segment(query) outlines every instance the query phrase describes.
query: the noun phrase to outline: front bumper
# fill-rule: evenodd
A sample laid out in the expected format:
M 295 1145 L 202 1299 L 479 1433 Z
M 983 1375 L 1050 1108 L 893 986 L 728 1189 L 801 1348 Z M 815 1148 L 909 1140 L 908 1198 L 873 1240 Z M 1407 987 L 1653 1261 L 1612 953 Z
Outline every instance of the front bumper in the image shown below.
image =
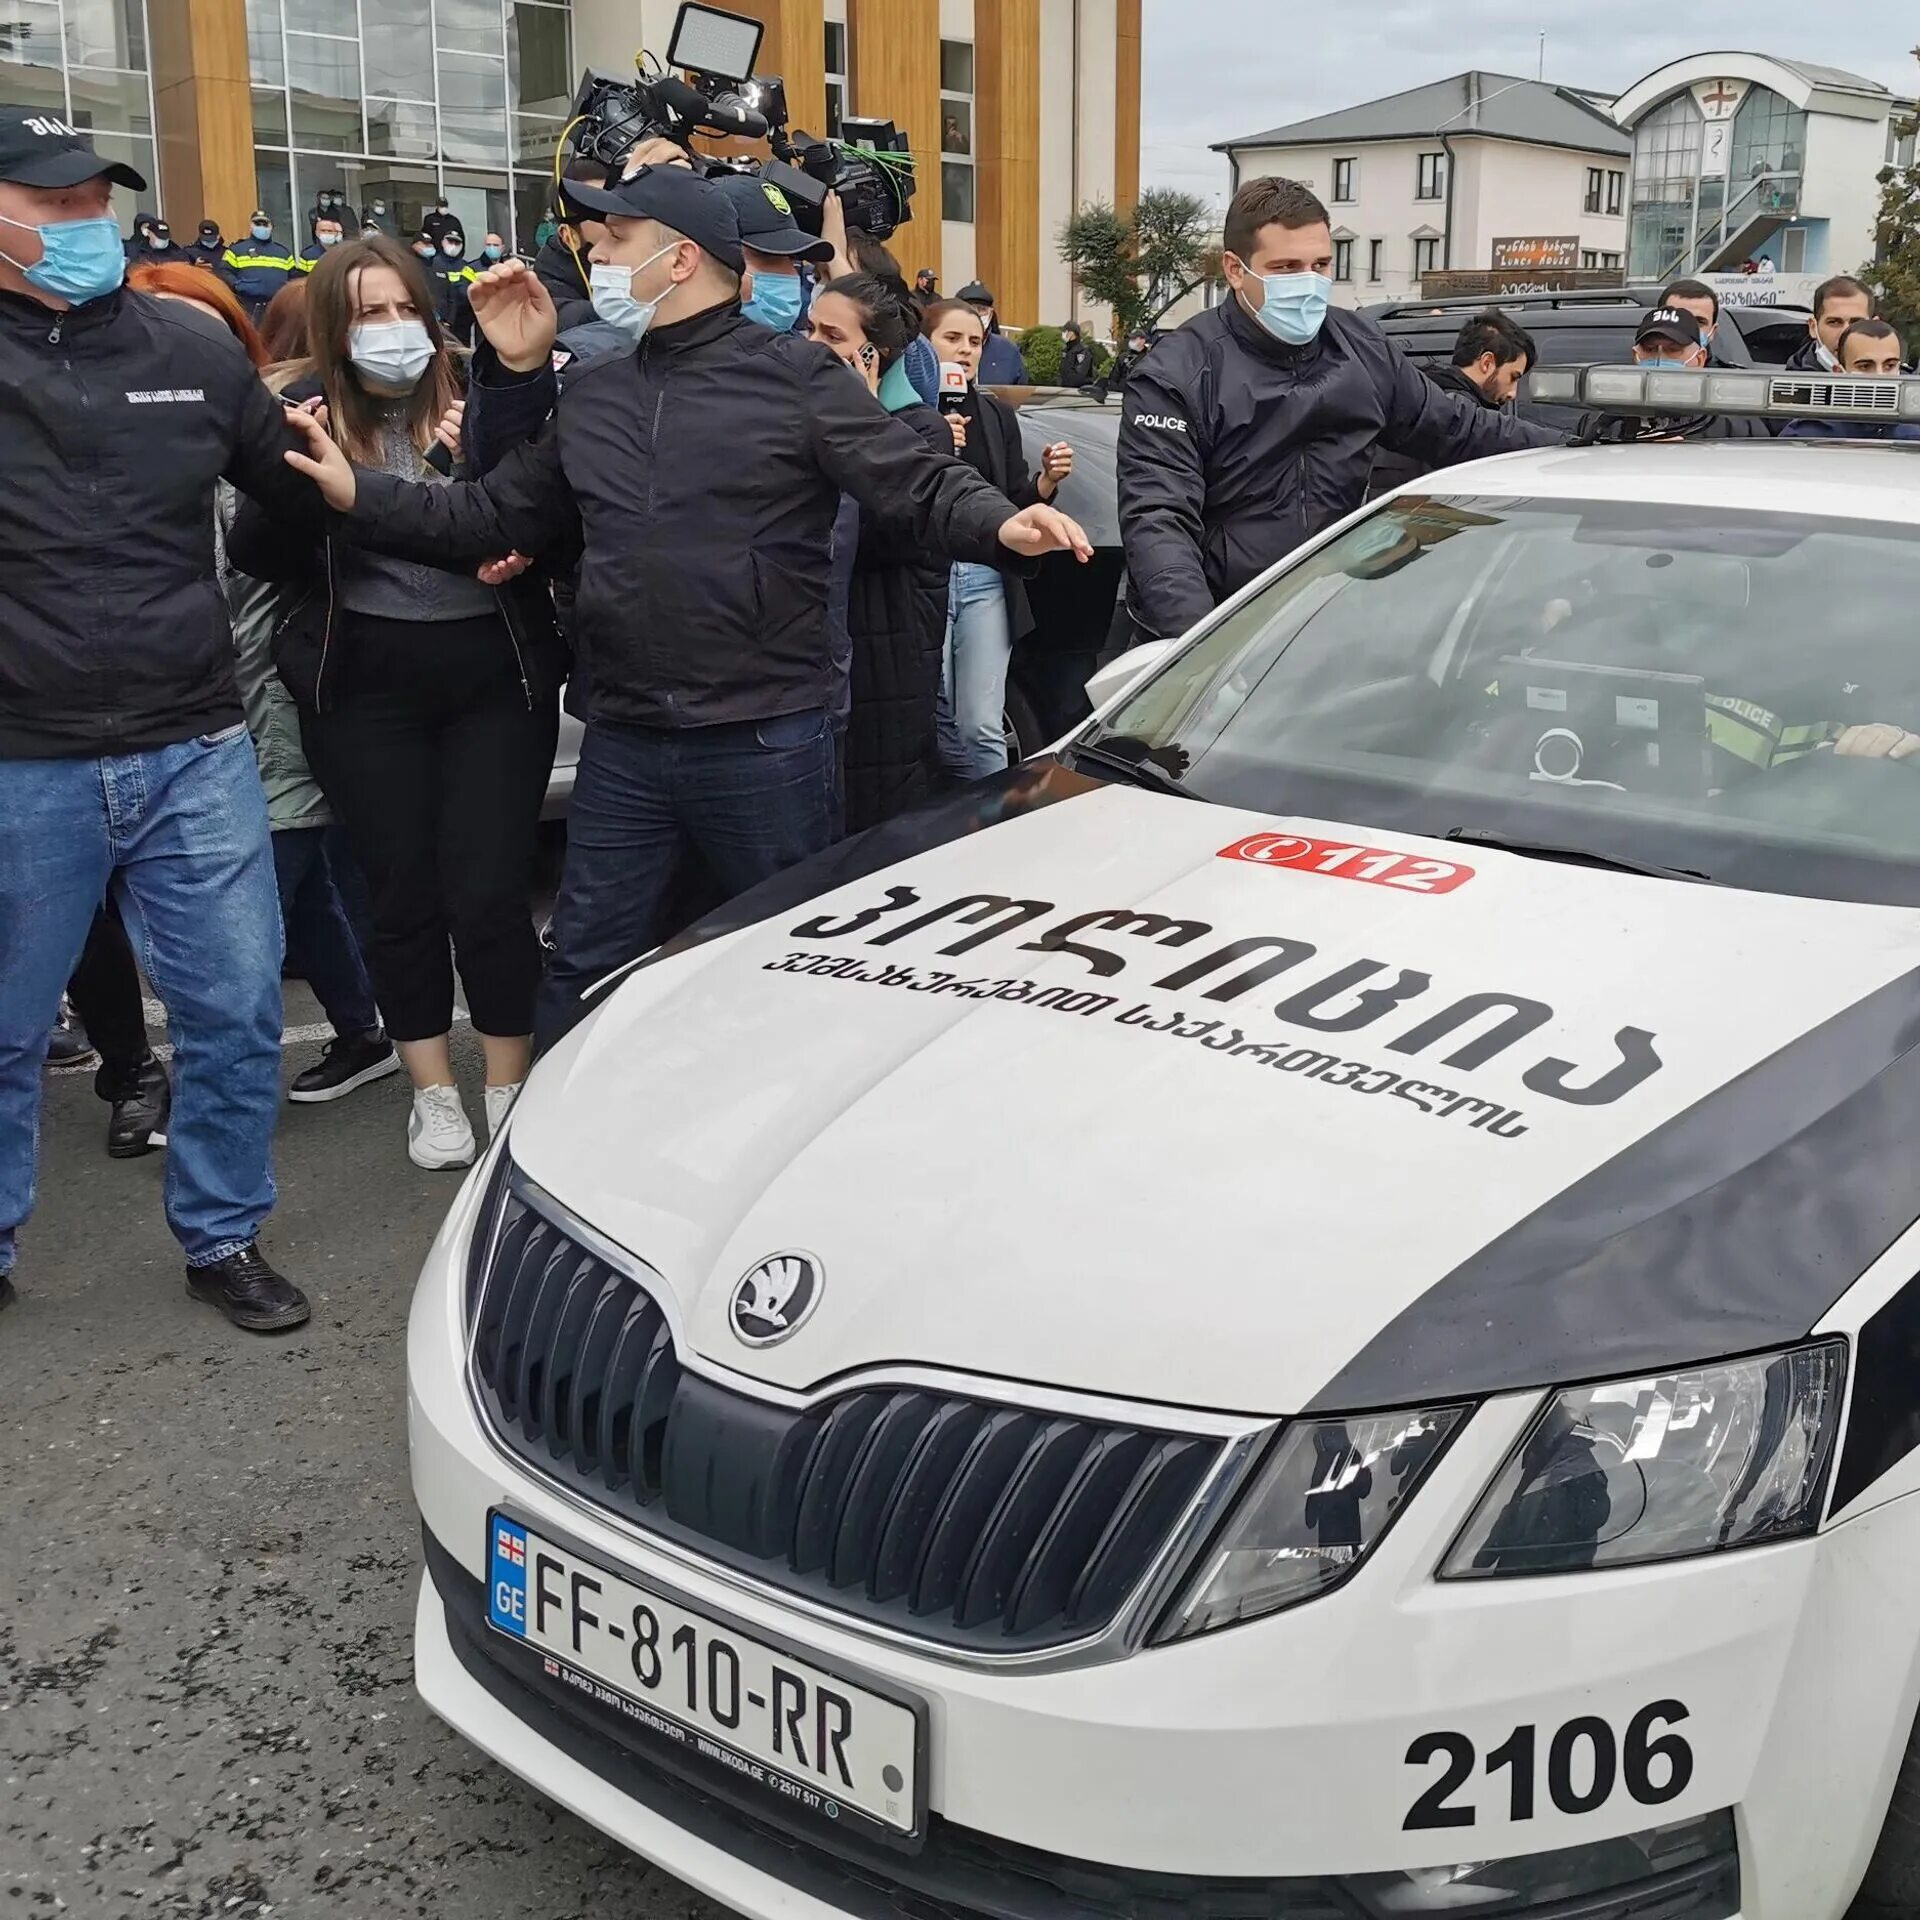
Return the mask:
M 409 1332 L 413 1484 L 431 1545 L 417 1628 L 416 1671 L 427 1704 L 503 1763 L 637 1851 L 750 1916 L 897 1914 L 895 1891 L 918 1884 L 924 1913 L 1046 1916 L 1108 1912 L 1346 1918 L 1339 1885 L 1352 1876 L 1573 1849 L 1733 1808 L 1739 1831 L 1739 1889 L 1641 1883 L 1632 1902 L 1529 1909 L 1588 1920 L 1839 1920 L 1872 1850 L 1920 1685 L 1904 1568 L 1920 1558 L 1920 1501 L 1894 1501 L 1814 1541 L 1653 1568 L 1492 1583 L 1435 1585 L 1429 1573 L 1535 1405 L 1521 1394 L 1482 1407 L 1361 1573 L 1335 1594 L 1273 1617 L 1109 1664 L 1046 1671 L 955 1662 L 799 1616 L 748 1580 L 688 1559 L 535 1478 L 491 1443 L 467 1397 L 457 1280 L 482 1177 L 475 1175 L 428 1258 Z M 929 1703 L 932 1836 L 916 1864 L 812 1827 L 800 1833 L 736 1799 L 732 1781 L 688 1779 L 553 1705 L 535 1676 L 519 1675 L 481 1622 L 486 1514 L 497 1504 L 832 1666 L 864 1670 Z M 1684 1792 L 1650 1807 L 1619 1787 L 1587 1812 L 1562 1812 L 1544 1782 L 1547 1751 L 1560 1728 L 1597 1721 L 1622 1740 L 1636 1715 L 1658 1701 L 1682 1705 L 1693 1767 Z M 1475 1764 L 1444 1804 L 1471 1825 L 1410 1826 L 1411 1810 L 1436 1783 L 1435 1733 L 1470 1742 Z M 1532 1728 L 1542 1774 L 1525 1810 L 1489 1759 L 1523 1727 Z M 1275 1905 L 1279 1883 L 1325 1882 L 1334 1903 Z

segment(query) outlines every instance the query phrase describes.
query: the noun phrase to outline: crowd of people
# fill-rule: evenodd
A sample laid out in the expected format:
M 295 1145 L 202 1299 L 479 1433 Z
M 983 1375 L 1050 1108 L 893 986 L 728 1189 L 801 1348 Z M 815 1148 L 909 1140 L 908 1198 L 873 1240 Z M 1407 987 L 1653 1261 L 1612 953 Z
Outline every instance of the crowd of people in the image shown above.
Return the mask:
M 1064 441 L 1029 459 L 1015 414 L 990 388 L 1028 378 L 981 282 L 947 299 L 829 204 L 816 234 L 760 179 L 705 176 L 670 142 L 648 141 L 622 169 L 569 167 L 536 258 L 513 259 L 493 234 L 476 255 L 444 203 L 403 239 L 381 206 L 322 195 L 298 256 L 261 213 L 231 246 L 209 222 L 187 249 L 151 219 L 125 249 L 110 194 L 145 183 L 57 119 L 0 108 L 0 420 L 14 454 L 0 482 L 0 932 L 0 1306 L 32 1201 L 42 1063 L 96 1054 L 113 1155 L 167 1147 L 166 1207 L 193 1293 L 251 1331 L 299 1325 L 309 1303 L 261 1251 L 281 1086 L 282 964 L 296 959 L 334 1031 L 286 1097 L 320 1104 L 402 1071 L 412 1084 L 405 1151 L 423 1169 L 469 1166 L 481 1145 L 450 1049 L 459 988 L 486 1059 L 478 1117 L 497 1134 L 537 1052 L 562 1044 L 608 980 L 709 908 L 954 783 L 1004 769 L 1007 663 L 1032 620 L 1025 579 L 1047 553 L 1091 557 L 1086 535 L 1052 504 L 1074 461 Z M 1327 211 L 1295 181 L 1245 183 L 1225 220 L 1226 301 L 1167 335 L 1135 334 L 1106 380 L 1124 392 L 1117 475 L 1132 630 L 1173 636 L 1362 500 L 1390 458 L 1416 471 L 1563 438 L 1511 410 L 1534 343 L 1507 315 L 1478 315 L 1446 366 L 1423 374 L 1366 317 L 1332 308 Z M 563 701 L 584 725 L 558 896 L 544 947 L 530 915 L 537 831 Z M 1817 304 L 1810 349 L 1853 371 L 1899 365 L 1902 345 L 1836 281 Z M 1634 356 L 1708 364 L 1718 309 L 1707 287 L 1676 282 L 1642 324 Z M 142 973 L 166 1005 L 173 1059 L 164 1067 L 141 1018 Z M 1062 380 L 1097 386 L 1092 349 L 1075 326 L 1062 329 Z
M 281 968 L 291 948 L 335 1031 L 289 1097 L 324 1101 L 401 1070 L 412 1080 L 406 1151 L 423 1168 L 470 1165 L 479 1145 L 449 1054 L 457 978 L 486 1059 L 481 1119 L 497 1132 L 533 1057 L 582 1017 L 592 988 L 699 912 L 958 778 L 1005 764 L 982 718 L 1018 616 L 1019 576 L 1049 551 L 1089 554 L 1081 530 L 1047 503 L 1071 461 L 1055 448 L 1029 473 L 1010 416 L 975 385 L 996 317 L 957 302 L 961 403 L 943 414 L 930 304 L 865 234 L 804 235 L 777 193 L 697 175 L 676 150 L 560 187 L 555 260 L 466 259 L 458 227 L 346 235 L 338 205 L 316 206 L 311 259 L 279 253 L 270 222 L 211 261 L 217 231 L 189 259 L 149 222 L 128 254 L 111 214 L 111 189 L 145 184 L 58 120 L 0 109 L 0 415 L 17 456 L 0 486 L 1 604 L 11 643 L 0 659 L 0 1305 L 33 1194 L 39 1076 L 51 1045 L 97 1048 L 113 1153 L 167 1147 L 166 1207 L 193 1292 L 251 1331 L 299 1325 L 309 1303 L 261 1250 L 281 1081 Z M 546 964 L 530 915 L 535 839 L 563 694 L 585 726 Z M 141 1022 L 141 973 L 167 1006 L 170 1074 Z M 81 501 L 125 551 L 125 564 L 72 537 Z M 457 259 L 473 352 L 441 293 Z M 63 992 L 86 1032 L 57 1033 Z M 712 448 L 753 450 L 717 475 Z

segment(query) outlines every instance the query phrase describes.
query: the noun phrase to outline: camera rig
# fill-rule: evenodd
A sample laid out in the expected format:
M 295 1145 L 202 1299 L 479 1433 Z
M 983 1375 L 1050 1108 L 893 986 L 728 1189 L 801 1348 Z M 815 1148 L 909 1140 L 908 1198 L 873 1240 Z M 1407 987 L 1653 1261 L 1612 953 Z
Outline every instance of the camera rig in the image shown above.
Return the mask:
M 664 138 L 683 148 L 708 174 L 745 173 L 782 189 L 803 229 L 819 234 L 827 193 L 838 193 L 847 223 L 882 241 L 909 220 L 916 181 L 908 137 L 888 119 L 847 119 L 838 140 L 790 128 L 784 84 L 779 77 L 754 75 L 764 29 L 757 21 L 691 0 L 681 0 L 665 68 L 650 55 L 641 55 L 631 76 L 589 70 L 582 79 L 555 167 L 556 181 L 569 160 L 587 160 L 616 177 L 635 148 L 650 139 Z M 767 139 L 772 158 L 718 158 L 695 153 L 690 141 L 698 132 L 728 138 Z

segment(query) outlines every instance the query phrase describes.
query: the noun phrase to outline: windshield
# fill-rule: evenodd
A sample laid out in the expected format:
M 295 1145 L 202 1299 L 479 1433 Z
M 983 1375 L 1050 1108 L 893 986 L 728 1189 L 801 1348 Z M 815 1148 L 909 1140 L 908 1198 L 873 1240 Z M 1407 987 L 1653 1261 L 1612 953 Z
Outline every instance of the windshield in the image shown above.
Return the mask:
M 1296 565 L 1192 643 L 1083 738 L 1110 758 L 1148 759 L 1199 797 L 1267 812 L 1519 842 L 1767 890 L 1920 905 L 1920 744 L 1901 731 L 1920 728 L 1920 528 L 1692 506 L 1471 496 L 1401 496 Z

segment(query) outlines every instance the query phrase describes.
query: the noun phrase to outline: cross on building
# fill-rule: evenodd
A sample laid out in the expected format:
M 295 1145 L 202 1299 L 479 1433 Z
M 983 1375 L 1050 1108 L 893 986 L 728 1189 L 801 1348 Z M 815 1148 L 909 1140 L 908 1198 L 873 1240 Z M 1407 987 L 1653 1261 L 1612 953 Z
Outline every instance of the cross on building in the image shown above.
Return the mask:
M 1739 97 L 1737 92 L 1727 81 L 1715 81 L 1713 88 L 1702 96 L 1704 104 L 1715 109 L 1722 109 L 1734 103 Z

